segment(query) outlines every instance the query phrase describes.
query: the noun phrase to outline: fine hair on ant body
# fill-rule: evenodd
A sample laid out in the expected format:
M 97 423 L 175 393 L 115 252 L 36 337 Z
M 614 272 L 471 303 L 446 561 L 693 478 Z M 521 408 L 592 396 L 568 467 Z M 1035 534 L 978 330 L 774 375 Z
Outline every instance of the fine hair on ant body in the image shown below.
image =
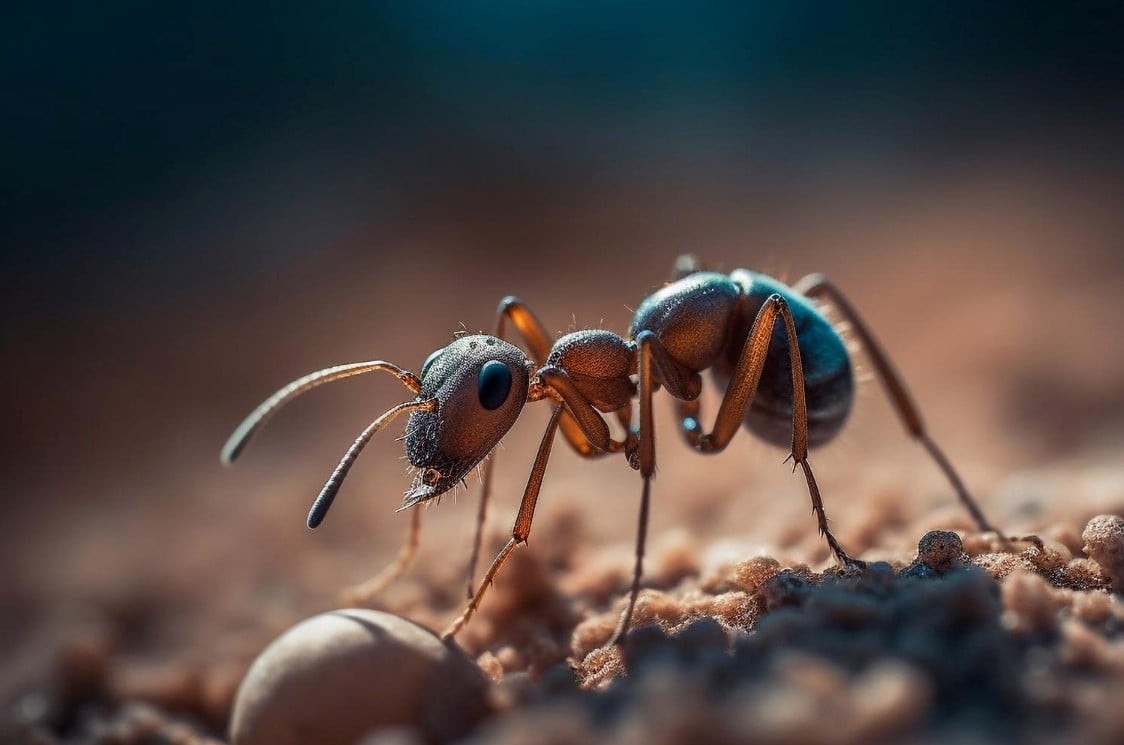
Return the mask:
M 500 301 L 493 335 L 465 335 L 427 357 L 418 375 L 381 360 L 328 367 L 291 382 L 265 401 L 244 420 L 224 446 L 221 460 L 230 464 L 269 417 L 296 396 L 326 382 L 379 370 L 394 375 L 416 398 L 391 407 L 363 430 L 338 464 L 312 506 L 306 522 L 311 529 L 321 524 L 352 464 L 375 433 L 406 412 L 405 454 L 417 472 L 399 510 L 414 508 L 409 537 L 395 562 L 374 578 L 350 591 L 349 601 L 364 603 L 407 568 L 416 550 L 420 525 L 418 506 L 447 492 L 483 461 L 482 494 L 468 575 L 468 605 L 442 636 L 454 636 L 473 615 L 504 562 L 530 534 L 535 509 L 556 432 L 583 458 L 622 453 L 642 478 L 635 562 L 629 600 L 613 638 L 619 644 L 629 629 L 640 585 L 649 511 L 651 481 L 656 465 L 652 399 L 661 386 L 675 399 L 680 431 L 688 446 L 703 454 L 723 451 L 742 425 L 764 440 L 791 448 L 789 459 L 803 471 L 819 531 L 844 570 L 861 570 L 866 564 L 849 556 L 832 534 L 808 456 L 809 447 L 829 442 L 845 424 L 855 395 L 852 364 L 842 337 L 812 301 L 826 298 L 851 326 L 908 434 L 928 451 L 982 531 L 997 533 L 975 503 L 951 463 L 928 434 L 913 399 L 879 343 L 839 289 L 823 275 L 812 274 L 789 286 L 762 274 L 740 269 L 724 274 L 701 270 L 692 255 L 678 258 L 672 281 L 644 300 L 635 313 L 627 339 L 606 330 L 579 330 L 553 340 L 523 300 L 509 296 Z M 553 410 L 536 455 L 510 537 L 474 591 L 473 582 L 492 483 L 493 458 L 487 458 L 516 421 L 526 402 L 549 400 Z M 725 390 L 710 432 L 703 431 L 699 398 L 705 369 Z M 509 323 L 519 332 L 531 355 L 503 339 Z M 603 414 L 615 415 L 626 434 L 622 440 L 613 439 Z M 633 422 L 633 397 L 639 397 L 638 423 Z

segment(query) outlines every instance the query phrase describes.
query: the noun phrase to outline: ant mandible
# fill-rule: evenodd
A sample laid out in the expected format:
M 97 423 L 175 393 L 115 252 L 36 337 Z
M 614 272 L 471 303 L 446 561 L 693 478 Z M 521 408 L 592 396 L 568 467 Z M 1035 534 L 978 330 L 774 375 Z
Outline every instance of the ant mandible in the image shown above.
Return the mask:
M 469 569 L 468 605 L 442 636 L 453 637 L 472 616 L 502 565 L 518 545 L 527 541 L 552 445 L 557 431 L 584 458 L 622 452 L 643 478 L 634 571 L 628 604 L 613 639 L 619 643 L 628 631 L 640 586 L 649 510 L 650 482 L 656 466 L 652 397 L 661 386 L 677 401 L 679 428 L 688 445 L 703 454 L 723 451 L 742 425 L 766 441 L 791 448 L 789 459 L 803 471 L 820 533 L 843 568 L 857 570 L 866 565 L 848 555 L 832 534 L 808 457 L 808 448 L 831 441 L 846 421 L 855 395 L 852 368 L 844 340 L 811 300 L 826 298 L 852 327 L 909 435 L 928 451 L 982 531 L 997 533 L 974 502 L 951 463 L 928 434 L 905 384 L 868 328 L 839 289 L 821 274 L 810 275 L 789 286 L 762 274 L 741 269 L 725 274 L 701 270 L 691 255 L 678 258 L 672 281 L 640 303 L 626 339 L 606 330 L 580 330 L 553 340 L 526 304 L 513 296 L 501 300 L 494 335 L 465 335 L 427 357 L 418 376 L 383 360 L 347 364 L 316 371 L 283 387 L 251 413 L 225 443 L 221 459 L 229 465 L 268 418 L 293 397 L 324 383 L 373 371 L 390 372 L 417 397 L 390 408 L 365 428 L 338 464 L 312 506 L 307 519 L 309 529 L 320 525 L 353 463 L 374 434 L 402 414 L 409 413 L 405 441 L 406 456 L 417 472 L 399 510 L 414 508 L 451 490 L 492 452 L 528 402 L 548 400 L 554 407 L 534 461 L 510 537 L 473 593 L 472 586 L 491 485 L 494 457 L 483 463 L 483 489 Z M 350 592 L 353 602 L 368 599 L 405 571 L 417 547 L 421 510 L 414 509 L 409 538 L 396 561 L 379 575 Z M 701 372 L 709 369 L 726 389 L 710 432 L 703 432 L 700 409 Z M 509 321 L 518 330 L 532 355 L 503 340 Z M 613 439 L 602 413 L 615 415 L 626 433 L 623 440 Z M 633 426 L 633 398 L 639 396 L 639 425 Z

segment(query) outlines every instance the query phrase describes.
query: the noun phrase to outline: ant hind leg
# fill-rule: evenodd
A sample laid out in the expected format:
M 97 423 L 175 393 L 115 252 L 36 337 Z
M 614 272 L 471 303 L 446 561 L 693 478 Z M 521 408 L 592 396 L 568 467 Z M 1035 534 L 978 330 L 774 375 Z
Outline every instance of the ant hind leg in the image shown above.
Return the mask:
M 849 323 L 865 350 L 885 391 L 908 434 L 922 445 L 951 484 L 960 501 L 972 516 L 980 531 L 996 534 L 1007 549 L 1011 548 L 1011 539 L 992 525 L 971 495 L 959 475 L 943 452 L 929 435 L 917 407 L 902 378 L 869 328 L 836 285 L 824 274 L 812 274 L 803 278 L 792 286 L 800 294 L 816 299 L 826 297 L 830 302 Z M 1015 540 L 1041 542 L 1034 535 Z
M 819 531 L 841 565 L 854 569 L 862 568 L 864 563 L 848 555 L 831 532 L 820 492 L 808 459 L 808 422 L 803 369 L 795 324 L 788 303 L 778 295 L 772 295 L 759 310 L 741 352 L 710 433 L 704 434 L 685 428 L 687 439 L 700 452 L 717 452 L 725 449 L 740 428 L 756 394 L 777 320 L 783 320 L 789 352 L 793 397 L 793 431 L 790 459 L 803 470 Z

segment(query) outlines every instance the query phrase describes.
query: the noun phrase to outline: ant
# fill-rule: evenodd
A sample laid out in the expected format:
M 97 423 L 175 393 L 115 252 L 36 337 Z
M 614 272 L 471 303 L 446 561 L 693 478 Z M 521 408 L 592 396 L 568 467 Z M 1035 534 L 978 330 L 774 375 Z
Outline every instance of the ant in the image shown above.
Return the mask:
M 374 434 L 406 412 L 405 456 L 417 471 L 398 511 L 414 508 L 447 492 L 483 461 L 482 494 L 468 575 L 468 605 L 442 635 L 450 639 L 471 618 L 504 562 L 529 536 L 540 489 L 557 431 L 583 458 L 622 453 L 643 478 L 633 578 L 628 603 L 612 640 L 618 644 L 627 634 L 639 592 L 649 511 L 650 484 L 656 465 L 652 399 L 661 386 L 677 401 L 679 428 L 688 445 L 702 454 L 724 451 L 741 425 L 768 442 L 791 448 L 788 459 L 803 472 L 820 533 L 845 571 L 861 571 L 866 564 L 848 555 L 831 532 L 807 451 L 832 439 L 845 424 L 855 395 L 852 368 L 845 341 L 812 301 L 826 298 L 851 325 L 908 434 L 927 450 L 981 530 L 1003 536 L 987 521 L 948 459 L 927 432 L 915 403 L 884 351 L 842 292 L 824 275 L 812 274 L 789 286 L 760 273 L 739 269 L 727 274 L 702 270 L 692 255 L 677 259 L 672 281 L 645 299 L 635 313 L 627 339 L 606 330 L 580 330 L 553 340 L 525 302 L 510 296 L 500 301 L 494 335 L 464 335 L 427 357 L 418 376 L 382 360 L 329 367 L 295 380 L 266 400 L 243 421 L 222 449 L 222 461 L 231 464 L 266 420 L 292 398 L 324 383 L 374 371 L 390 372 L 416 397 L 390 408 L 364 429 L 340 461 L 308 512 L 308 528 L 321 524 L 351 466 Z M 528 402 L 549 400 L 553 410 L 532 466 L 509 541 L 498 554 L 475 591 L 472 586 L 489 496 L 494 458 L 487 459 Z M 350 592 L 353 599 L 370 598 L 407 568 L 417 547 L 421 511 L 414 509 L 409 539 L 394 563 L 373 579 Z M 703 430 L 699 398 L 702 388 L 701 372 L 709 369 L 725 391 L 710 431 Z M 530 356 L 503 338 L 510 322 L 531 351 Z M 615 415 L 626 433 L 621 440 L 613 439 L 603 414 Z M 633 425 L 633 397 L 639 397 L 639 424 Z

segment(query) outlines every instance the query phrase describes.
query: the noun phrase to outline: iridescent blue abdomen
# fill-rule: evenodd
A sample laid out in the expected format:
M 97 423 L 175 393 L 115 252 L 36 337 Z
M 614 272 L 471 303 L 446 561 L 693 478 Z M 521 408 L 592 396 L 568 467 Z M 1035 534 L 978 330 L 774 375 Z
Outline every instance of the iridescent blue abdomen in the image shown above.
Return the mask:
M 725 386 L 756 314 L 773 293 L 784 298 L 790 307 L 796 327 L 803 369 L 809 424 L 809 444 L 814 446 L 828 442 L 840 431 L 850 412 L 854 395 L 854 381 L 850 358 L 842 337 L 810 300 L 776 279 L 749 270 L 735 270 L 730 276 L 741 288 L 747 300 L 733 323 L 724 362 L 714 366 L 715 377 Z M 757 393 L 745 419 L 748 428 L 764 439 L 784 447 L 791 445 L 792 419 L 792 381 L 789 369 L 789 354 L 784 326 L 778 323 L 773 332 L 773 338 Z

